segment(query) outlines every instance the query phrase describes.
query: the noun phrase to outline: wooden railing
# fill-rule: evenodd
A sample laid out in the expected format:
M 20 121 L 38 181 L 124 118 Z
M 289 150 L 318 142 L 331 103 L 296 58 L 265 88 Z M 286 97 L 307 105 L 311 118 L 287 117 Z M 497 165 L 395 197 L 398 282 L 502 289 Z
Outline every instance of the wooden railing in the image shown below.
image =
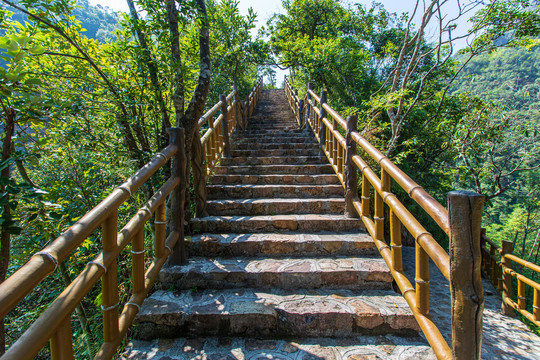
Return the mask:
M 286 94 L 289 105 L 292 111 L 300 129 L 304 128 L 306 125 L 303 120 L 304 119 L 304 115 L 303 111 L 304 107 L 304 99 L 300 99 L 298 96 L 298 91 L 292 88 L 291 84 L 287 81 L 285 81 Z
M 169 130 L 170 145 L 157 154 L 142 168 L 48 246 L 33 255 L 29 261 L 0 285 L 0 314 L 2 318 L 76 250 L 92 234 L 101 226 L 102 250 L 63 291 L 7 351 L 2 359 L 33 359 L 50 340 L 51 359 L 73 359 L 71 317 L 75 309 L 98 281 L 102 279 L 103 344 L 96 355 L 97 359 L 109 359 L 113 357 L 147 294 L 154 283 L 161 268 L 174 249 L 174 256 L 181 260 L 184 256 L 184 238 L 182 221 L 184 214 L 185 171 L 184 129 L 173 128 Z M 172 175 L 151 198 L 127 223 L 118 233 L 118 209 L 154 174 L 171 159 L 173 163 Z M 119 316 L 119 299 L 117 279 L 117 257 L 131 243 L 132 273 L 132 294 Z M 154 258 L 149 267 L 145 270 L 145 224 L 154 214 L 155 218 Z M 166 238 L 166 201 L 170 193 L 174 194 L 169 234 Z
M 512 254 L 513 250 L 513 241 L 503 241 L 501 248 L 483 234 L 482 239 L 482 268 L 486 276 L 502 296 L 502 312 L 507 315 L 512 316 L 515 310 L 535 325 L 540 327 L 540 284 L 520 273 L 513 264 L 517 264 L 521 268 L 529 269 L 532 274 L 540 274 L 540 266 L 532 263 Z M 533 292 L 532 314 L 527 308 L 526 303 L 526 286 L 532 287 Z M 517 283 L 517 300 L 513 299 L 514 295 L 513 282 L 514 278 Z
M 305 120 L 309 124 L 346 191 L 346 214 L 353 217 L 360 217 L 382 256 L 432 348 L 439 359 L 479 359 L 481 338 L 481 319 L 484 299 L 480 271 L 481 254 L 480 245 L 481 230 L 480 225 L 484 197 L 477 194 L 464 192 L 451 192 L 448 197 L 449 211 L 445 208 L 356 131 L 357 121 L 356 116 L 349 116 L 346 121 L 328 105 L 325 90 L 318 97 L 309 84 L 305 100 Z M 429 314 L 429 258 L 435 264 L 450 284 L 452 299 L 452 345 L 448 344 Z M 392 191 L 392 187 L 396 185 L 407 193 L 440 227 L 450 237 L 451 251 L 450 256 Z M 408 279 L 403 270 L 401 235 L 402 226 L 414 237 L 416 249 L 415 268 L 415 288 Z M 298 122 L 302 116 L 301 101 L 286 79 L 285 90 L 293 111 Z M 357 173 L 361 174 L 361 193 L 359 199 Z M 385 224 L 389 225 L 389 239 L 385 239 Z M 365 154 L 367 158 L 360 156 L 357 147 Z M 380 171 L 379 177 L 370 163 Z M 385 219 L 385 203 L 389 210 Z
M 221 156 L 230 157 L 230 136 L 236 128 L 245 129 L 247 126 L 247 122 L 260 98 L 263 86 L 263 82 L 261 78 L 246 98 L 245 103 L 241 102 L 236 87 L 228 96 L 220 95 L 220 101 L 201 117 L 198 123 L 199 127 L 204 133 L 201 138 L 201 145 L 203 146 L 205 175 L 210 175 Z M 221 111 L 220 115 L 214 120 L 217 111 Z
M 99 253 L 63 291 L 4 354 L 1 359 L 33 359 L 50 340 L 51 358 L 55 360 L 73 359 L 71 317 L 76 308 L 100 279 L 102 284 L 103 342 L 94 359 L 112 359 L 125 336 L 149 291 L 155 282 L 161 268 L 167 260 L 174 264 L 185 263 L 184 234 L 184 209 L 186 182 L 186 166 L 184 128 L 173 128 L 169 131 L 170 145 L 157 154 L 142 168 L 48 246 L 33 255 L 29 261 L 0 285 L 0 318 L 3 318 L 78 248 L 82 245 L 84 241 L 101 227 L 102 249 Z M 209 125 L 201 140 L 207 173 L 211 172 L 222 153 L 227 151 L 229 136 L 238 125 L 244 128 L 260 97 L 263 84 L 261 78 L 242 105 L 236 87 L 227 97 L 223 96 L 201 119 L 199 126 Z M 154 174 L 172 159 L 172 175 L 150 199 L 127 223 L 118 233 L 118 209 Z M 119 315 L 120 300 L 117 279 L 117 257 L 131 243 L 132 273 L 132 294 Z M 145 224 L 154 215 L 154 260 L 145 269 Z M 167 199 L 172 193 L 172 199 L 169 216 L 165 215 Z M 213 123 L 212 118 L 219 108 L 222 112 Z M 170 219 L 167 230 L 166 219 Z

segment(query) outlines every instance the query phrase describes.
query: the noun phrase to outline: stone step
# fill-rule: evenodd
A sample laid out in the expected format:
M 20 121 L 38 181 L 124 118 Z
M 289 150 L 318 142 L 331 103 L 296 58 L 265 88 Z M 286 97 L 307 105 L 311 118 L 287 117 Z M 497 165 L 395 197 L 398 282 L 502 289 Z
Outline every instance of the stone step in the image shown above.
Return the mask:
M 297 122 L 283 122 L 279 123 L 274 120 L 270 121 L 266 118 L 262 119 L 261 117 L 257 119 L 252 119 L 255 121 L 249 123 L 246 130 L 269 130 L 280 129 L 295 130 L 299 130 Z
M 256 150 L 232 150 L 230 154 L 234 157 L 257 157 L 280 156 L 319 156 L 323 153 L 317 148 L 309 149 L 294 149 L 274 149 L 266 150 L 262 149 Z
M 263 137 L 268 138 L 300 138 L 313 139 L 313 133 L 301 132 L 301 133 L 285 131 L 281 131 L 271 132 L 266 131 L 262 132 L 236 133 L 230 139 L 259 139 Z
M 309 175 L 324 174 L 332 174 L 334 171 L 330 164 L 310 164 L 306 165 L 258 165 L 236 166 L 216 166 L 214 169 L 215 174 L 221 175 L 230 174 L 239 174 L 252 175 L 258 174 L 262 175 L 271 174 Z
M 207 185 L 207 199 L 211 200 L 220 199 L 260 198 L 313 198 L 317 197 L 332 198 L 343 198 L 344 194 L 344 188 L 340 185 Z
M 212 200 L 207 200 L 207 210 L 210 215 L 217 216 L 260 215 L 291 214 L 343 214 L 345 207 L 345 200 L 341 198 L 318 199 L 314 198 L 271 198 L 251 199 L 234 199 Z
M 294 135 L 311 134 L 309 135 L 313 136 L 311 132 L 308 132 L 304 129 L 296 129 L 287 131 L 267 130 L 262 129 L 257 131 L 253 131 L 252 129 L 248 128 L 246 130 L 242 130 L 236 129 L 234 135 L 240 137 L 263 136 L 275 134 Z
M 231 174 L 217 174 L 209 177 L 209 184 L 239 184 L 262 185 L 331 185 L 340 184 L 339 178 L 334 174 L 312 175 L 253 175 Z
M 194 257 L 188 259 L 187 265 L 177 266 L 169 266 L 162 268 L 159 278 L 164 289 L 173 286 L 177 289 L 233 289 L 254 287 L 288 289 L 354 289 L 358 290 L 373 289 L 390 289 L 393 278 L 383 259 L 379 257 L 349 257 L 315 258 L 218 258 Z
M 367 335 L 336 339 L 332 338 L 286 339 L 261 339 L 238 337 L 212 337 L 178 338 L 179 334 L 172 334 L 169 338 L 150 341 L 136 340 L 129 342 L 121 359 L 130 360 L 174 360 L 197 359 L 222 360 L 235 360 L 239 359 L 256 360 L 272 359 L 281 360 L 314 360 L 318 359 L 335 360 L 435 360 L 436 356 L 427 342 L 419 336 L 399 336 L 395 334 L 374 336 Z
M 265 138 L 248 138 L 236 139 L 234 143 L 241 144 L 252 144 L 257 147 L 258 147 L 264 144 L 272 144 L 287 143 L 291 144 L 304 143 L 309 143 L 314 144 L 318 141 L 313 137 L 274 137 L 272 138 L 268 137 Z
M 270 125 L 252 126 L 248 126 L 245 131 L 252 132 L 272 132 L 276 133 L 283 132 L 290 132 L 296 130 L 298 130 L 298 126 L 296 124 L 292 125 Z
M 277 165 L 290 164 L 294 165 L 313 164 L 327 164 L 328 162 L 326 156 L 314 155 L 316 156 L 281 156 L 259 157 L 239 157 L 223 158 L 219 161 L 221 166 L 228 166 L 251 165 Z
M 200 218 L 195 218 L 191 220 L 194 231 L 201 233 L 227 233 L 284 232 L 297 231 L 314 233 L 324 231 L 331 231 L 336 232 L 365 230 L 365 227 L 360 219 L 348 218 L 342 215 L 276 215 L 254 216 L 211 216 Z
M 286 149 L 284 150 L 293 149 L 315 149 L 317 150 L 321 148 L 318 143 L 299 143 L 295 144 L 287 143 L 276 143 L 260 144 L 254 145 L 250 143 L 234 143 L 234 141 L 231 145 L 231 150 L 269 150 L 280 149 L 278 150 Z
M 189 256 L 203 256 L 213 258 L 220 257 L 224 258 L 231 257 L 260 257 L 264 256 L 279 257 L 306 257 L 337 256 L 373 256 L 377 254 L 377 250 L 373 241 L 369 235 L 363 232 L 353 233 L 325 233 L 307 234 L 301 233 L 285 234 L 265 233 L 237 234 L 233 233 L 225 234 L 204 234 L 192 236 L 186 245 Z
M 140 339 L 169 338 L 176 336 L 216 336 L 285 337 L 290 336 L 313 337 L 353 337 L 362 334 L 372 335 L 387 334 L 418 335 L 419 327 L 405 299 L 391 291 L 351 291 L 343 290 L 338 293 L 324 290 L 314 291 L 298 291 L 292 292 L 275 289 L 235 289 L 231 290 L 184 291 L 180 292 L 157 291 L 147 298 L 135 320 L 136 326 L 135 337 Z

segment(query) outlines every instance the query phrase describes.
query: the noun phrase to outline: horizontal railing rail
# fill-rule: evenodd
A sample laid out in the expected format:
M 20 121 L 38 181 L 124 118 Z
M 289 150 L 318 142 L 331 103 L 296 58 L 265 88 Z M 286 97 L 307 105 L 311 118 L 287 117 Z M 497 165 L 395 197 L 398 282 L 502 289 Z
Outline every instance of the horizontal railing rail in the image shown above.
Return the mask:
M 523 271 L 514 268 L 516 264 L 523 268 L 529 269 L 532 274 L 540 274 L 540 266 L 537 265 L 512 254 L 513 246 L 513 241 L 503 241 L 502 247 L 496 244 L 484 234 L 482 236 L 482 268 L 486 276 L 502 296 L 502 312 L 507 315 L 514 315 L 514 310 L 522 315 L 536 326 L 540 326 L 540 284 L 532 279 L 522 274 Z M 531 287 L 533 292 L 532 313 L 527 309 L 526 298 L 526 286 Z M 514 297 L 513 278 L 517 283 L 517 298 Z
M 429 314 L 429 262 L 430 258 L 452 286 L 458 286 L 459 280 L 452 276 L 450 256 L 420 222 L 392 191 L 393 182 L 409 195 L 440 227 L 443 231 L 457 241 L 467 237 L 455 228 L 453 237 L 449 211 L 438 202 L 360 134 L 357 130 L 357 120 L 355 116 L 349 116 L 346 120 L 327 104 L 327 96 L 324 90 L 319 97 L 314 92 L 309 83 L 305 99 L 305 121 L 309 124 L 340 181 L 346 190 L 346 214 L 353 217 L 360 217 L 389 268 L 396 282 L 432 348 L 439 359 L 465 359 L 467 355 L 459 356 L 460 350 L 455 338 L 451 348 Z M 404 273 L 402 255 L 402 226 L 414 237 L 416 249 L 415 265 L 416 271 L 414 288 Z M 285 88 L 291 109 L 295 115 L 301 112 L 298 94 L 286 79 Z M 478 233 L 478 254 L 470 254 L 480 259 L 479 240 L 480 230 L 477 210 L 471 216 L 470 222 L 474 224 L 472 234 Z M 460 328 L 453 332 L 453 337 L 467 339 L 467 331 L 478 331 L 475 324 L 470 330 Z M 361 174 L 361 190 L 359 199 L 357 173 Z M 368 157 L 369 161 L 359 155 L 357 151 L 358 146 Z M 389 242 L 385 237 L 385 221 L 389 228 Z M 380 175 L 368 164 L 373 163 L 378 165 Z M 471 281 L 480 281 L 479 271 Z M 456 268 L 461 269 L 460 259 L 456 259 Z M 449 204 L 456 199 L 450 193 Z M 389 215 L 385 220 L 385 204 Z M 473 198 L 476 194 L 464 194 Z M 484 197 L 478 196 L 482 204 Z M 452 301 L 460 301 L 456 296 Z M 456 192 L 457 197 L 464 195 Z M 459 316 L 457 311 L 452 316 Z M 483 300 L 483 293 L 479 296 Z M 480 351 L 479 344 L 476 351 Z

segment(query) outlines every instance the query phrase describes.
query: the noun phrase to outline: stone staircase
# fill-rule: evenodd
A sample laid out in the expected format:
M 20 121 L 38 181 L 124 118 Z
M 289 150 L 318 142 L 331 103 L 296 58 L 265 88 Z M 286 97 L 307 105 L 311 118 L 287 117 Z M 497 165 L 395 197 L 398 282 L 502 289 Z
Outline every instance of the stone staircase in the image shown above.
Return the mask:
M 130 359 L 415 359 L 433 358 L 431 350 L 418 335 L 419 328 L 405 300 L 392 290 L 392 276 L 366 233 L 360 220 L 345 217 L 342 185 L 323 155 L 311 131 L 299 131 L 288 106 L 283 90 L 266 90 L 245 132 L 237 131 L 232 139 L 232 157 L 221 161 L 208 181 L 208 209 L 211 216 L 193 219 L 195 234 L 188 245 L 189 260 L 187 265 L 165 267 L 160 274 L 161 286 L 145 302 L 136 320 L 135 337 L 123 356 Z

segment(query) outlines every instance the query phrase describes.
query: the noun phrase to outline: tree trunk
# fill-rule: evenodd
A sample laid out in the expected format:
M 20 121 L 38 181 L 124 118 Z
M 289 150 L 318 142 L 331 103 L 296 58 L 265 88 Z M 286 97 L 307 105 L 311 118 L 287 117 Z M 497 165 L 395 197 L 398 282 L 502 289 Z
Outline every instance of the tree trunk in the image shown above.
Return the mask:
M 184 128 L 186 136 L 185 149 L 188 164 L 193 161 L 192 154 L 192 144 L 194 140 L 194 134 L 198 129 L 198 121 L 203 113 L 209 89 L 210 81 L 210 64 L 209 29 L 206 8 L 204 0 L 196 0 L 198 15 L 200 21 L 199 38 L 200 55 L 199 68 L 199 75 L 198 82 L 191 100 L 185 112 L 184 112 L 183 89 L 183 79 L 176 77 L 175 94 L 173 97 L 173 102 L 175 109 L 177 126 Z M 178 13 L 174 0 L 168 0 L 167 5 L 167 11 L 170 31 L 172 38 L 171 49 L 174 61 L 179 65 L 180 60 L 178 29 Z M 186 170 L 186 184 L 185 215 L 188 225 L 191 218 L 190 208 L 191 210 L 190 183 L 191 175 L 190 166 L 188 165 Z M 181 69 L 177 68 L 177 75 Z

